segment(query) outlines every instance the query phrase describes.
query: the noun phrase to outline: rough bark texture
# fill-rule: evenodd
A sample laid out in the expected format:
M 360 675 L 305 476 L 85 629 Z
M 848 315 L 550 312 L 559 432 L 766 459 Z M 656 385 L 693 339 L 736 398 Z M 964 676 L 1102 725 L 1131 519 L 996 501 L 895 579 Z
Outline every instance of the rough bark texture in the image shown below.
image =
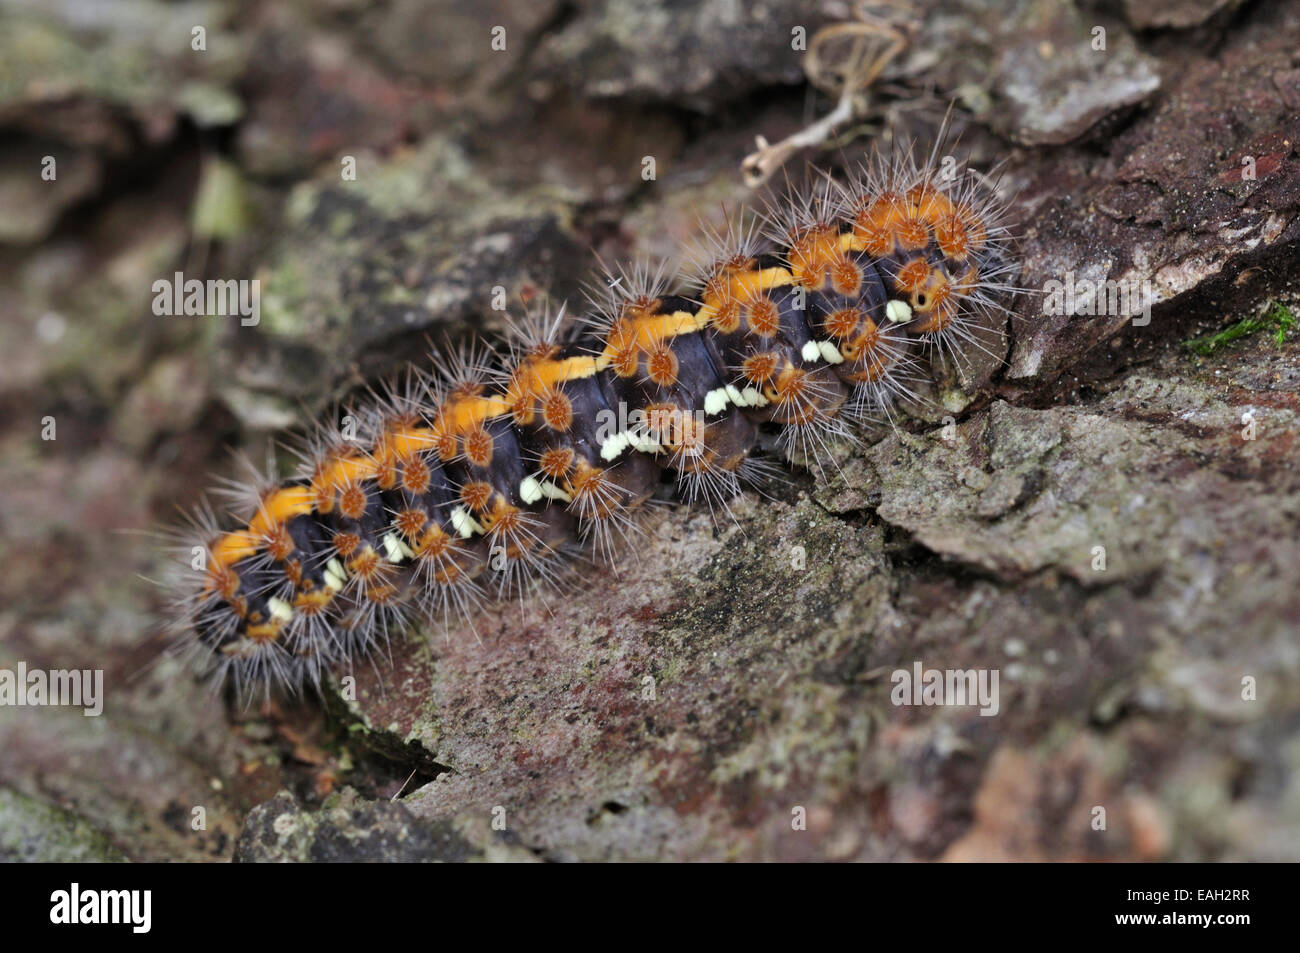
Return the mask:
M 425 337 L 499 330 L 491 294 L 576 296 L 597 260 L 677 253 L 697 224 L 753 199 L 738 168 L 757 133 L 774 140 L 801 125 L 809 99 L 791 32 L 841 20 L 844 4 L 583 2 L 225 4 L 6 0 L 0 7 L 0 561 L 0 668 L 103 668 L 105 711 L 0 707 L 0 859 L 196 860 L 839 859 L 1300 859 L 1300 368 L 1289 320 L 1300 262 L 1300 9 L 1270 2 L 931 2 L 874 95 L 872 121 L 813 159 L 835 167 L 864 153 L 879 122 L 925 139 L 955 96 L 961 153 L 982 167 L 998 160 L 1020 239 L 1021 285 L 1124 279 L 1145 289 L 1149 314 L 1089 315 L 1084 296 L 1021 295 L 1007 326 L 988 329 L 989 356 L 940 372 L 928 406 L 839 460 L 823 480 L 798 471 L 737 502 L 732 523 L 680 507 L 657 508 L 620 571 L 576 565 L 567 589 L 496 607 L 458 629 L 414 632 L 318 700 L 232 703 L 159 654 L 159 552 L 138 534 L 195 499 L 232 444 L 259 458 L 268 439 L 407 360 L 423 360 Z M 151 284 L 174 273 L 262 280 L 262 321 L 154 316 Z M 928 668 L 998 670 L 999 710 L 893 705 L 891 675 L 920 661 Z M 342 156 L 356 157 L 356 181 L 340 180 Z M 206 27 L 206 51 L 190 49 L 193 26 Z M 58 159 L 54 182 L 39 175 L 45 155 Z M 506 50 L 490 48 L 495 25 L 506 26 Z

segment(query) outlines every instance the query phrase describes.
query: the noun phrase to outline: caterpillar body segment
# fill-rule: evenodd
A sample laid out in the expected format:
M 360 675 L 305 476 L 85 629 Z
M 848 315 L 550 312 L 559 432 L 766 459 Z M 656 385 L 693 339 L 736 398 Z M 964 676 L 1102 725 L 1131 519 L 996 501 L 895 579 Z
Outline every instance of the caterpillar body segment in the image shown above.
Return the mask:
M 553 581 L 576 542 L 608 561 L 637 530 L 636 516 L 666 480 L 687 500 L 723 508 L 762 463 L 755 459 L 762 430 L 776 430 L 787 456 L 819 466 L 835 441 L 852 436 L 854 421 L 886 415 L 919 378 L 917 356 L 930 349 L 959 355 L 976 345 L 973 327 L 1003 304 L 1013 266 L 999 201 L 964 178 L 948 185 L 907 160 L 865 167 L 845 186 L 828 179 L 766 215 L 765 242 L 752 227 L 711 234 L 695 253 L 695 273 L 675 294 L 663 273 L 644 266 L 610 276 L 593 296 L 593 313 L 575 321 L 561 309 L 542 309 L 519 319 L 495 362 L 482 351 L 445 351 L 352 414 L 352 433 L 322 426 L 298 451 L 303 466 L 292 479 L 260 487 L 223 527 L 209 513 L 193 521 L 203 559 L 178 570 L 175 630 L 239 684 L 296 688 L 318 681 L 326 666 L 368 654 L 409 620 L 471 614 L 488 599 L 521 594 L 535 581 Z

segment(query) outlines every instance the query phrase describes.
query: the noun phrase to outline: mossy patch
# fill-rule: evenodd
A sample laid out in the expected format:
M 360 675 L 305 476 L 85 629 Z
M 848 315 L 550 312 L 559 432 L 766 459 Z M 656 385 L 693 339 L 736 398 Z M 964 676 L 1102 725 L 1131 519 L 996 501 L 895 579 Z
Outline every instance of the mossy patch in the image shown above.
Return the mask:
M 1296 318 L 1292 311 L 1280 302 L 1275 302 L 1260 315 L 1245 318 L 1214 334 L 1184 341 L 1183 347 L 1200 356 L 1211 356 L 1231 344 L 1262 332 L 1272 335 L 1278 347 L 1283 346 L 1289 333 L 1296 327 Z
M 127 859 L 107 838 L 84 819 L 53 806 L 5 788 L 0 788 L 0 861 L 57 863 L 120 862 Z

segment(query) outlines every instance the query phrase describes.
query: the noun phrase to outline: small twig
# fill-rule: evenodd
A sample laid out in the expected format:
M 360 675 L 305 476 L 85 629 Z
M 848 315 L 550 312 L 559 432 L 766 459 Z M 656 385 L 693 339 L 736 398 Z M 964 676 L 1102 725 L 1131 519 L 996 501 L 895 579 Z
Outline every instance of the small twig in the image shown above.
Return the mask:
M 764 183 L 777 169 L 781 168 L 790 156 L 802 148 L 814 146 L 826 140 L 839 125 L 855 117 L 854 92 L 846 90 L 835 109 L 820 120 L 775 144 L 771 144 L 761 135 L 756 137 L 757 149 L 742 161 L 742 170 L 746 185 L 754 189 Z
M 818 145 L 830 138 L 837 128 L 867 112 L 867 99 L 864 95 L 886 67 L 907 45 L 907 35 L 887 19 L 869 12 L 870 3 L 863 2 L 854 7 L 858 22 L 837 23 L 823 28 L 814 35 L 809 46 L 805 71 L 810 83 L 838 98 L 835 108 L 819 120 L 774 144 L 761 135 L 756 137 L 756 150 L 742 161 L 742 172 L 746 184 L 753 189 L 762 184 L 798 150 Z M 834 65 L 824 57 L 823 50 L 831 42 L 848 36 L 852 41 L 845 56 Z M 889 5 L 911 12 L 908 5 L 895 0 Z

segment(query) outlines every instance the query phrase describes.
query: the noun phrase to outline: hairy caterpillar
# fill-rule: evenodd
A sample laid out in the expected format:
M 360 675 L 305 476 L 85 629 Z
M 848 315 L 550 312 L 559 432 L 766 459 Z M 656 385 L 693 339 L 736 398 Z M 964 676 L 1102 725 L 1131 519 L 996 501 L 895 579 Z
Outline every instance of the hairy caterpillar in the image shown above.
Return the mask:
M 574 541 L 606 559 L 636 527 L 633 515 L 669 475 L 687 501 L 724 505 L 763 464 L 754 454 L 761 428 L 774 431 L 787 458 L 819 464 L 831 439 L 852 435 L 854 420 L 878 418 L 906 390 L 918 350 L 937 349 L 958 357 L 976 343 L 971 330 L 981 318 L 1002 310 L 1012 271 L 1003 203 L 971 176 L 939 176 L 932 157 L 918 164 L 909 153 L 893 160 L 872 159 L 843 185 L 826 176 L 788 201 L 771 207 L 751 225 L 705 236 L 681 294 L 647 266 L 612 274 L 591 298 L 591 314 L 574 321 L 562 307 L 515 320 L 502 354 L 478 346 L 434 357 L 437 374 L 416 367 L 347 417 L 343 429 L 321 425 L 297 450 L 302 466 L 289 481 L 260 478 L 225 488 L 236 504 L 225 527 L 206 503 L 193 517 L 175 579 L 174 626 L 184 643 L 240 686 L 298 688 L 318 682 L 327 666 L 367 654 L 408 620 L 471 612 L 488 596 L 519 592 L 535 580 L 552 580 Z

